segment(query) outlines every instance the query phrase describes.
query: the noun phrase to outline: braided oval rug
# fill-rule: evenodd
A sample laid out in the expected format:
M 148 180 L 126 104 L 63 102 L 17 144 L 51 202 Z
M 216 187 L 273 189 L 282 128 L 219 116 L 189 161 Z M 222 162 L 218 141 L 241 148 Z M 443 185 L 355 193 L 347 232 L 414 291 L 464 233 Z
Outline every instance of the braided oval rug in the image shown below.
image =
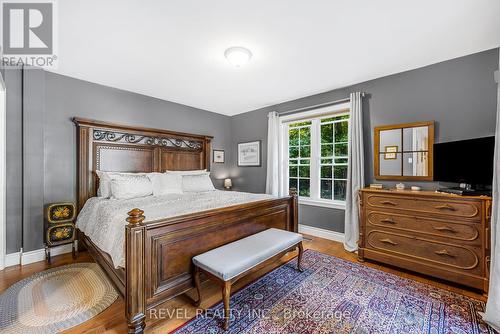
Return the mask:
M 102 270 L 96 263 L 76 263 L 47 270 L 33 275 L 16 283 L 0 295 L 0 334 L 18 333 L 28 334 L 33 333 L 55 333 L 73 327 L 90 319 L 109 307 L 116 299 L 118 295 Z

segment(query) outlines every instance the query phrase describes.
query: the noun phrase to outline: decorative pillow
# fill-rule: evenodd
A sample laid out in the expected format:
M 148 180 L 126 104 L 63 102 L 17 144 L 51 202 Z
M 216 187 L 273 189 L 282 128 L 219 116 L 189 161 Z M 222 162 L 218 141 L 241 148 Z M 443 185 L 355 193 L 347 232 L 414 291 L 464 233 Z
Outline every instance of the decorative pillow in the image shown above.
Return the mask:
M 198 192 L 211 191 L 215 191 L 215 188 L 209 176 L 210 172 L 206 172 L 202 174 L 192 175 L 182 175 L 182 188 L 184 192 Z
M 206 173 L 208 171 L 205 169 L 201 170 L 194 170 L 176 171 L 171 171 L 167 170 L 166 173 L 174 174 L 187 175 L 197 175 Z
M 146 173 L 134 173 L 116 172 L 96 171 L 97 176 L 98 174 L 99 180 L 99 187 L 97 192 L 97 196 L 99 197 L 106 198 L 110 198 L 111 196 L 111 183 L 112 179 L 116 176 L 125 175 L 146 175 Z
M 142 197 L 152 195 L 153 191 L 152 183 L 149 178 L 145 175 L 117 175 L 111 177 L 111 199 L 126 199 Z
M 146 176 L 150 179 L 152 183 L 153 195 L 156 196 L 168 194 L 183 194 L 182 183 L 182 175 L 174 173 L 173 174 L 169 173 L 151 173 Z

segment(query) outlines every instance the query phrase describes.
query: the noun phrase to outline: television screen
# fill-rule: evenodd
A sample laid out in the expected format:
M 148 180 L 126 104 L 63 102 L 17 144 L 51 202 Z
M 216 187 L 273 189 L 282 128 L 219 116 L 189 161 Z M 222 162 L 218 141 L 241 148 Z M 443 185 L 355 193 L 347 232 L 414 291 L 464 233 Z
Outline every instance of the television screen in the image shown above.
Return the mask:
M 475 185 L 492 185 L 495 136 L 481 138 L 466 140 L 434 144 L 434 181 L 461 183 L 465 183 Z

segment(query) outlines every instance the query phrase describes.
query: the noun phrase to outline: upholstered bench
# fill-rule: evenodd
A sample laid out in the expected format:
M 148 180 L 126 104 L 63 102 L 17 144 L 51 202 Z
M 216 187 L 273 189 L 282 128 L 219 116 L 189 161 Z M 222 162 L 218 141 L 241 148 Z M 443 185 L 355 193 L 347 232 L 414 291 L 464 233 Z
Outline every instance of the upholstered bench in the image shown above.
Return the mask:
M 303 252 L 302 235 L 295 233 L 275 228 L 271 228 L 204 253 L 196 256 L 192 259 L 195 266 L 194 271 L 194 280 L 198 295 L 197 307 L 201 302 L 200 272 L 204 273 L 211 278 L 221 286 L 224 306 L 224 330 L 229 329 L 230 307 L 230 297 L 231 285 L 239 279 L 254 269 L 268 264 L 272 261 L 282 256 L 286 253 L 298 247 L 299 250 L 297 270 L 302 271 L 301 262 Z

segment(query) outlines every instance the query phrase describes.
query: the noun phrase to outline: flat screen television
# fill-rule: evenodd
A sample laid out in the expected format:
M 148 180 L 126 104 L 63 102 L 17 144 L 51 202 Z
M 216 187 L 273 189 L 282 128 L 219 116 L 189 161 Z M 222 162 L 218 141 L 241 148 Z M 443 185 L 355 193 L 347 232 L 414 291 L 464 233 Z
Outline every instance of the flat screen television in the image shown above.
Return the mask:
M 492 184 L 493 172 L 495 136 L 472 139 L 434 144 L 434 180 L 437 181 L 469 184 L 475 186 L 489 186 Z

